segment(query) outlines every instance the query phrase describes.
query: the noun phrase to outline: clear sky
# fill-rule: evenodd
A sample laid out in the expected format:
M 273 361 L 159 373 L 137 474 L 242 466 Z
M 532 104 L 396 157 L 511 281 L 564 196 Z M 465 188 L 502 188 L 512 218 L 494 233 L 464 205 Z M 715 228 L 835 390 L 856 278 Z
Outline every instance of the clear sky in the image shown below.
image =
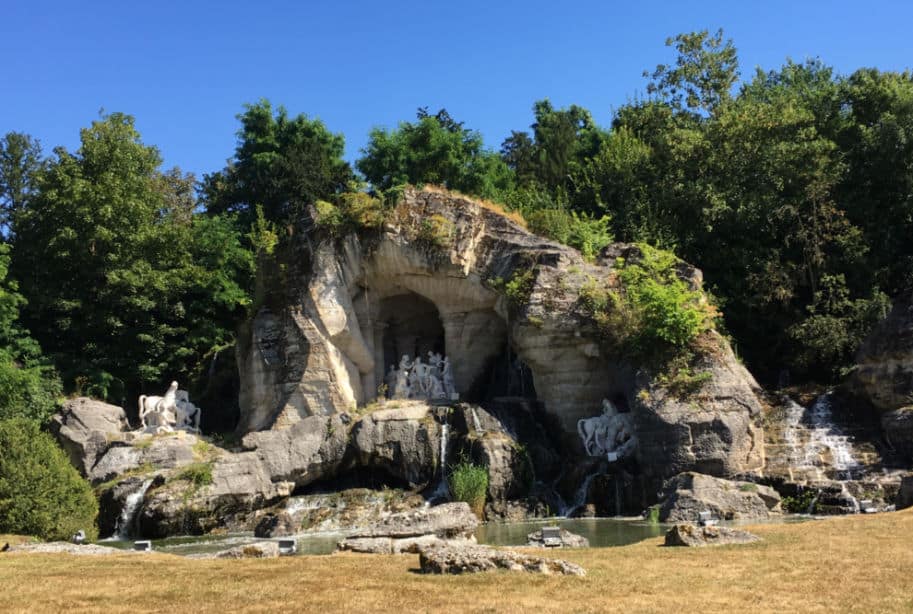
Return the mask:
M 133 114 L 145 142 L 158 146 L 167 164 L 200 174 L 221 168 L 233 152 L 241 105 L 265 97 L 291 111 L 321 118 L 333 131 L 345 133 L 349 160 L 357 158 L 371 128 L 414 119 L 416 107 L 447 108 L 452 116 L 484 134 L 487 146 L 496 149 L 511 130 L 529 126 L 533 101 L 546 97 L 559 106 L 575 103 L 590 109 L 599 124 L 608 125 L 613 110 L 646 88 L 642 72 L 674 57 L 663 41 L 675 33 L 722 27 L 738 48 L 743 77 L 752 75 L 755 67 L 778 68 L 788 56 L 798 61 L 817 56 L 844 75 L 863 65 L 898 71 L 913 66 L 913 3 L 895 0 L 660 2 L 651 0 L 574 2 L 514 1 L 298 1 L 91 1 L 0 0 L 0 133 L 17 130 L 38 137 L 48 153 L 55 145 L 77 148 L 79 130 L 98 117 L 99 109 Z

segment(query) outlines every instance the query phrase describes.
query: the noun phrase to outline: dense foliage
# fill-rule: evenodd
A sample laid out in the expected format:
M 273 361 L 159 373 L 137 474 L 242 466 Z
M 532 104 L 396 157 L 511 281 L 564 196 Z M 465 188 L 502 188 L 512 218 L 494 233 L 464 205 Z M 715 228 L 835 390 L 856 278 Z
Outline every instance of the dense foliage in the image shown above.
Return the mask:
M 531 230 L 575 247 L 592 260 L 614 239 L 660 248 L 618 269 L 625 292 L 612 294 L 603 279 L 585 286 L 580 303 L 615 340 L 629 348 L 688 347 L 718 314 L 682 281 L 667 275 L 670 253 L 701 268 L 722 315 L 722 324 L 750 368 L 769 385 L 788 372 L 794 380 L 840 378 L 864 335 L 886 313 L 892 299 L 913 288 L 913 82 L 912 74 L 863 69 L 841 77 L 818 59 L 740 77 L 737 49 L 721 32 L 684 33 L 669 39 L 671 61 L 645 72 L 647 95 L 617 107 L 610 126 L 598 126 L 589 111 L 576 105 L 558 109 L 546 99 L 534 102 L 529 129 L 512 131 L 496 152 L 485 147 L 481 135 L 443 110 L 420 109 L 415 120 L 372 132 L 354 171 L 343 158 L 344 139 L 317 119 L 293 115 L 263 99 L 242 109 L 236 149 L 227 166 L 198 182 L 176 169 L 163 171 L 158 150 L 143 143 L 130 115 L 105 115 L 83 131 L 77 152 L 57 148 L 49 159 L 30 136 L 12 132 L 0 139 L 0 230 L 4 244 L 0 265 L 11 269 L 0 285 L 0 416 L 21 415 L 45 419 L 61 389 L 51 364 L 63 375 L 64 390 L 95 394 L 119 402 L 176 378 L 198 383 L 212 379 L 217 355 L 229 355 L 235 328 L 251 306 L 252 276 L 256 258 L 267 258 L 305 212 L 318 228 L 333 237 L 380 227 L 392 210 L 392 196 L 403 183 L 433 184 L 495 201 L 524 219 Z M 414 231 L 433 250 L 448 246 L 451 232 L 441 220 L 428 219 Z M 518 296 L 524 278 L 504 281 Z
M 21 418 L 0 421 L 0 533 L 7 533 L 36 536 L 50 540 L 67 540 L 79 530 L 84 530 L 89 540 L 98 536 L 95 523 L 98 512 L 98 505 L 90 486 L 73 467 L 67 457 L 48 434 L 41 432 L 35 422 Z
M 232 324 L 248 302 L 247 288 L 252 271 L 252 255 L 243 247 L 231 217 L 194 215 L 193 180 L 177 171 L 159 172 L 161 160 L 156 149 L 142 144 L 131 117 L 112 113 L 81 132 L 82 146 L 73 154 L 60 147 L 35 178 L 36 193 L 14 219 L 12 271 L 27 302 L 22 318 L 63 374 L 69 388 L 121 402 L 149 384 L 192 374 L 207 355 L 230 342 Z

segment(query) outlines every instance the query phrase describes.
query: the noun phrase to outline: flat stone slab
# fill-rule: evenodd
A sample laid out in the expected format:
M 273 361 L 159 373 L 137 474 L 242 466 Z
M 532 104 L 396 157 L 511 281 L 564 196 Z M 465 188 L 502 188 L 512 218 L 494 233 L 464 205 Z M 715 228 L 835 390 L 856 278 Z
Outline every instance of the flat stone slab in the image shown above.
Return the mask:
M 430 408 L 426 401 L 390 401 L 390 403 L 397 402 L 405 404 L 399 407 L 374 411 L 368 416 L 375 421 L 398 421 L 411 420 L 418 421 L 427 417 L 429 413 Z
M 586 571 L 578 565 L 558 559 L 552 559 L 525 554 L 509 550 L 503 550 L 481 545 L 431 545 L 420 552 L 420 566 L 423 573 L 456 574 L 503 570 L 551 575 L 565 575 L 586 576 Z
M 756 535 L 746 531 L 717 526 L 705 526 L 701 527 L 690 524 L 677 524 L 666 533 L 665 540 L 665 546 L 676 546 L 695 547 L 719 545 L 752 543 L 760 540 Z

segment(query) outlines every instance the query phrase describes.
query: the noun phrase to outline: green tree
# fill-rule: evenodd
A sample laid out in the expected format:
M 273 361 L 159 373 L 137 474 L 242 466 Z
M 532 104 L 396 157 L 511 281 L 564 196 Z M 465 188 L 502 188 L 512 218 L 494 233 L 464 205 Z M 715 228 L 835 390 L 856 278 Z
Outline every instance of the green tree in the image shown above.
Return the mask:
M 739 76 L 737 52 L 732 40 L 723 38 L 723 30 L 719 30 L 711 36 L 707 30 L 680 34 L 666 40 L 666 46 L 673 46 L 677 53 L 675 66 L 659 64 L 652 74 L 645 70 L 644 76 L 653 79 L 647 87 L 647 93 L 657 95 L 677 110 L 712 114 L 716 107 L 730 98 L 730 91 Z
M 158 170 L 161 160 L 156 149 L 142 143 L 132 117 L 117 113 L 103 117 L 81 132 L 81 146 L 75 154 L 59 148 L 39 178 L 36 194 L 16 222 L 13 270 L 28 303 L 23 318 L 61 370 L 71 388 L 119 402 L 152 384 L 198 372 L 202 357 L 228 342 L 234 321 L 245 312 L 252 257 L 242 245 L 232 219 L 192 216 L 193 203 L 188 201 L 187 184 L 193 181 L 176 170 L 163 174 Z
M 22 419 L 0 420 L 0 532 L 35 536 L 49 540 L 66 540 L 79 530 L 84 530 L 90 540 L 97 537 L 96 519 L 98 512 L 98 505 L 90 486 L 71 465 L 66 455 L 48 434 L 41 432 L 33 421 Z
M 486 198 L 498 199 L 512 187 L 513 175 L 497 155 L 484 149 L 481 135 L 477 132 L 464 128 L 462 122 L 457 122 L 443 109 L 431 116 L 425 108 L 419 108 L 416 122 L 401 122 L 397 129 L 390 131 L 378 128 L 371 131 L 369 141 L 356 165 L 375 189 L 383 191 L 400 184 L 438 184 L 447 188 Z
M 0 141 L 0 231 L 4 236 L 8 236 L 16 213 L 24 208 L 33 191 L 37 173 L 42 168 L 43 158 L 39 142 L 25 133 L 9 132 Z
M 256 205 L 262 206 L 267 220 L 284 223 L 300 214 L 304 207 L 321 199 L 326 199 L 345 190 L 355 178 L 350 167 L 342 158 L 344 151 L 344 136 L 330 132 L 320 119 L 310 119 L 302 114 L 290 118 L 284 106 L 274 110 L 269 101 L 263 99 L 255 104 L 248 104 L 238 118 L 241 124 L 234 156 L 225 169 L 204 177 L 202 195 L 207 210 L 211 213 L 238 213 L 241 226 L 247 228 L 256 219 Z

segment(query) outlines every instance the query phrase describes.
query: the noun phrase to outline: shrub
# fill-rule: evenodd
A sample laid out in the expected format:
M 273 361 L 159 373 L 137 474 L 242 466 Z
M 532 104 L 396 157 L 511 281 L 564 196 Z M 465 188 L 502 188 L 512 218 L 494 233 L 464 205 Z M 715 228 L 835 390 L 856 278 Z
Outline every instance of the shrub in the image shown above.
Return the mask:
M 91 540 L 97 537 L 96 521 L 98 505 L 90 486 L 73 467 L 65 454 L 48 434 L 41 432 L 36 422 L 21 418 L 0 421 L 0 533 L 11 533 L 31 535 L 50 540 L 68 539 L 79 530 L 84 530 Z
M 486 467 L 475 464 L 463 457 L 459 463 L 452 468 L 449 480 L 449 484 L 452 497 L 455 501 L 462 501 L 468 503 L 477 517 L 482 518 L 484 513 L 484 507 L 489 480 L 488 472 Z
M 533 290 L 535 279 L 535 275 L 532 269 L 522 271 L 515 271 L 511 278 L 504 284 L 504 292 L 510 306 L 516 310 L 521 309 L 527 305 Z
M 532 211 L 526 215 L 529 227 L 532 231 L 579 250 L 587 260 L 591 260 L 605 247 L 613 241 L 613 236 L 609 228 L 611 218 L 607 216 L 596 217 L 560 208 L 548 208 Z
M 335 197 L 334 202 L 319 200 L 315 205 L 317 212 L 315 223 L 333 237 L 340 238 L 350 233 L 380 228 L 384 221 L 386 214 L 386 209 L 382 200 L 362 192 L 346 192 Z
M 428 248 L 435 249 L 446 249 L 450 247 L 453 239 L 454 227 L 453 223 L 448 219 L 438 214 L 434 214 L 420 221 L 416 236 L 416 242 Z
M 196 487 L 200 487 L 209 485 L 213 483 L 212 466 L 212 462 L 198 462 L 186 466 L 175 475 L 173 479 L 188 481 Z
M 25 366 L 18 363 L 9 352 L 0 349 L 0 420 L 18 417 L 31 419 L 40 424 L 45 423 L 55 411 L 62 388 L 60 381 L 51 368 L 38 364 L 31 366 Z

